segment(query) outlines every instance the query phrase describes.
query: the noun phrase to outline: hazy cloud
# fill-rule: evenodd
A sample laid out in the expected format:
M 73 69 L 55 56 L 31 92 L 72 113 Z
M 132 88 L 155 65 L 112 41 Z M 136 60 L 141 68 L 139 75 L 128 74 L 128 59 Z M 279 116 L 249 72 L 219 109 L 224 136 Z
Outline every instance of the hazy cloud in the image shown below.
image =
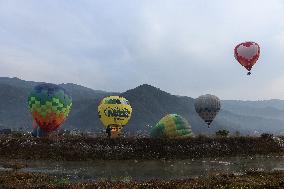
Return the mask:
M 225 99 L 261 99 L 278 98 L 283 99 L 284 89 L 280 84 L 284 82 L 284 63 L 284 2 L 280 0 L 218 0 L 214 1 L 208 0 L 189 1 L 185 0 L 122 0 L 118 1 L 112 0 L 99 1 L 93 0 L 81 0 L 77 1 L 69 0 L 28 0 L 24 1 L 16 0 L 0 0 L 0 76 L 16 76 L 26 80 L 31 80 L 61 83 L 71 82 L 97 89 L 112 91 L 123 91 L 143 83 L 149 83 L 174 94 L 185 95 L 196 97 L 201 94 L 210 93 Z M 234 60 L 233 49 L 236 44 L 247 40 L 251 40 L 259 43 L 261 47 L 261 56 L 257 65 L 253 68 L 252 75 L 248 77 L 245 70 Z

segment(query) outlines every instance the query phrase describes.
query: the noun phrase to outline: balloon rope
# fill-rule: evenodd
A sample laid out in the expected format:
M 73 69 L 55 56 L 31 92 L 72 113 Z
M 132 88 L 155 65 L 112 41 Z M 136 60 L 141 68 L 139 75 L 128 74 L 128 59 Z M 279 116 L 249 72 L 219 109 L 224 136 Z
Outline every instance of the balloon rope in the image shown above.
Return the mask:
M 55 147 L 56 146 L 57 153 L 58 151 L 59 143 L 58 136 L 59 138 L 58 133 L 59 132 L 55 131 L 56 143 Z M 56 161 L 56 169 L 58 172 L 59 168 L 59 164 L 60 158 L 63 158 L 61 156 L 57 156 Z
M 37 128 L 38 126 L 35 120 L 34 119 L 32 124 L 33 128 Z

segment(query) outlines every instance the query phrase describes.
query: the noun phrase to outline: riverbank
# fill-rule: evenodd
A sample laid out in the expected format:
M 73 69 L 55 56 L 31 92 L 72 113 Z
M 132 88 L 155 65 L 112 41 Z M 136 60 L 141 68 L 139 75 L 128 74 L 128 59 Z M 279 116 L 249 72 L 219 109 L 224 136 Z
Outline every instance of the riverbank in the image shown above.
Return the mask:
M 216 174 L 205 177 L 191 178 L 186 179 L 170 180 L 153 180 L 145 182 L 139 182 L 131 180 L 131 178 L 126 178 L 119 180 L 104 180 L 93 182 L 70 183 L 67 177 L 62 177 L 50 176 L 46 174 L 38 173 L 28 173 L 8 172 L 8 171 L 0 174 L 0 188 L 24 188 L 28 189 L 35 188 L 71 188 L 75 189 L 82 188 L 88 189 L 86 188 L 115 189 L 127 188 L 138 189 L 147 189 L 154 188 L 158 189 L 179 188 L 198 188 L 202 189 L 217 188 L 233 188 L 237 189 L 244 188 L 250 189 L 251 188 L 284 188 L 284 172 L 260 172 L 250 171 L 245 174 L 241 175 L 227 174 Z
M 112 139 L 104 138 L 76 137 L 66 136 L 43 138 L 36 138 L 29 136 L 0 136 L 0 159 L 15 159 L 38 160 L 42 159 L 47 160 L 77 161 L 96 160 L 127 160 L 131 159 L 135 160 L 168 159 L 182 159 L 195 158 L 218 157 L 249 155 L 284 154 L 284 140 L 280 138 L 274 138 L 270 137 L 266 138 L 256 137 L 240 137 L 218 138 L 199 137 L 187 139 L 162 139 L 140 138 L 116 138 Z

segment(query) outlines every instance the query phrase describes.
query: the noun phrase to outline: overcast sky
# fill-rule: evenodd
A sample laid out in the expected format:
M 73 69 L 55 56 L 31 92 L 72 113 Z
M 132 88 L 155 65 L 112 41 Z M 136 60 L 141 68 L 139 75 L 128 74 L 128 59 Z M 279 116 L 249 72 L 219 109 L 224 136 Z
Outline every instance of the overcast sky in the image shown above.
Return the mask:
M 0 77 L 19 77 L 20 79 L 58 83 L 74 83 L 96 89 L 121 92 L 144 83 L 153 85 L 173 94 L 183 95 L 194 97 L 207 93 L 214 94 L 223 99 L 248 99 L 255 100 L 276 98 L 284 100 L 284 0 L 149 0 L 0 0 Z M 260 45 L 261 51 L 260 58 L 252 70 L 252 75 L 246 76 L 247 71 L 234 59 L 233 52 L 234 46 L 243 41 L 255 41 Z

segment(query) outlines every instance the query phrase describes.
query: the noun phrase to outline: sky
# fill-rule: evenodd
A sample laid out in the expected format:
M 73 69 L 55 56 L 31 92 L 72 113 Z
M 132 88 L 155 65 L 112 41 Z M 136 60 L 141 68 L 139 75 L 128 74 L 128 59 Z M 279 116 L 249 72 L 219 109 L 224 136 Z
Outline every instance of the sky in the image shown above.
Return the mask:
M 17 0 L 0 0 L 0 77 L 17 77 L 24 80 L 40 81 L 56 83 L 74 83 L 98 90 L 122 92 L 145 83 L 152 85 L 173 94 L 188 96 L 195 98 L 203 94 L 213 94 L 222 99 L 256 100 L 271 99 L 284 99 L 284 0 L 278 0 L 153 0 Z M 236 45 L 245 41 L 253 41 L 259 43 L 261 50 L 259 60 L 252 70 L 252 75 L 246 76 L 247 71 L 234 59 L 233 49 Z

